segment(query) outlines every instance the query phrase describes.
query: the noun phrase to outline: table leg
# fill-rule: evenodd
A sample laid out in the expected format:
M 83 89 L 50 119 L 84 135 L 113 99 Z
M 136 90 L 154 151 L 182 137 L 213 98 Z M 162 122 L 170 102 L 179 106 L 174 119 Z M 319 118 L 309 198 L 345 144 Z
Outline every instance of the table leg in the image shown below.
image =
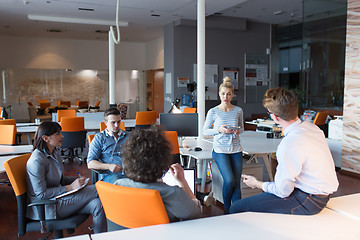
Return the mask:
M 32 133 L 28 132 L 27 134 L 28 144 L 31 145 L 32 145 L 32 141 L 30 135 Z
M 255 157 L 262 157 L 264 161 L 266 167 L 270 180 L 270 181 L 274 181 L 273 175 L 272 174 L 271 163 L 271 159 L 267 153 L 262 153 L 264 154 L 256 154 L 257 156 Z

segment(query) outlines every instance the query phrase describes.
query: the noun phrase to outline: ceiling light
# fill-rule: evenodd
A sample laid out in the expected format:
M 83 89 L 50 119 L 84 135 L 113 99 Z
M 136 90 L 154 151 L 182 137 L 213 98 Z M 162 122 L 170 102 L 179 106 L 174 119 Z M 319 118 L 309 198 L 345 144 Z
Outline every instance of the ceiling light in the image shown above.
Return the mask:
M 272 14 L 276 15 L 279 15 L 283 13 L 283 11 L 281 10 L 277 11 L 276 11 Z
M 31 20 L 47 21 L 54 22 L 74 23 L 81 24 L 86 24 L 103 25 L 112 26 L 116 25 L 116 22 L 114 21 L 97 20 L 93 19 L 70 18 L 66 17 L 43 16 L 41 16 L 43 15 L 28 15 L 28 19 Z M 126 27 L 130 24 L 127 22 L 123 21 L 119 21 L 118 24 L 122 27 Z

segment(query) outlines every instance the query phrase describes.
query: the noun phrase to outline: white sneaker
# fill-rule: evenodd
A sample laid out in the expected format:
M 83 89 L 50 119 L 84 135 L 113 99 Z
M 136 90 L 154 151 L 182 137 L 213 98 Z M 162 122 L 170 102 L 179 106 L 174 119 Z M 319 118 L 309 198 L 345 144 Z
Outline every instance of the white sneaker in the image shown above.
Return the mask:
M 213 197 L 213 192 L 210 192 L 208 196 L 207 194 L 204 198 L 204 206 L 207 206 L 208 207 L 212 205 Z

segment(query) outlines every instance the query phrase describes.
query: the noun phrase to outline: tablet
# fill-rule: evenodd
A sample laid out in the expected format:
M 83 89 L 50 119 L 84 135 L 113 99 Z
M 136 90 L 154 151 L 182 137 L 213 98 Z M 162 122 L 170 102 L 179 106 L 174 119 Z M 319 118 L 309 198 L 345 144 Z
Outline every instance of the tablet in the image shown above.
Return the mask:
M 184 169 L 184 177 L 194 195 L 195 193 L 195 169 Z M 170 186 L 175 186 L 179 184 L 173 176 L 170 170 L 163 176 L 163 182 Z

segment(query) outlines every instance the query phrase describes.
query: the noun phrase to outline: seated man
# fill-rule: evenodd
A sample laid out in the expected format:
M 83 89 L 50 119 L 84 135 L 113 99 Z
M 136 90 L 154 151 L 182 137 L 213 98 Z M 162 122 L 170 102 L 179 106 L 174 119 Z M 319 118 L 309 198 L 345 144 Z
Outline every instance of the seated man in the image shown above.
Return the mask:
M 127 132 L 121 130 L 120 127 L 121 118 L 119 110 L 116 108 L 108 108 L 104 113 L 104 120 L 107 128 L 101 132 L 96 134 L 94 138 L 89 147 L 88 158 L 87 157 L 88 168 L 91 169 L 100 170 L 101 173 L 98 179 L 109 183 L 113 183 L 117 180 L 124 177 L 122 165 L 122 160 L 120 154 L 121 150 L 121 146 L 126 140 L 128 136 Z
M 243 180 L 249 187 L 262 189 L 264 193 L 236 201 L 230 208 L 230 213 L 244 212 L 248 211 L 257 212 L 280 213 L 302 215 L 311 215 L 319 213 L 326 205 L 329 199 L 329 195 L 336 191 L 338 187 L 338 182 L 333 159 L 323 132 L 315 125 L 307 121 L 301 121 L 298 117 L 298 103 L 296 95 L 291 91 L 286 90 L 282 88 L 273 88 L 266 91 L 263 101 L 263 104 L 274 121 L 282 126 L 284 133 L 284 137 L 278 146 L 276 154 L 278 163 L 274 180 L 274 182 L 264 182 L 258 181 L 255 177 L 247 175 L 242 175 Z

